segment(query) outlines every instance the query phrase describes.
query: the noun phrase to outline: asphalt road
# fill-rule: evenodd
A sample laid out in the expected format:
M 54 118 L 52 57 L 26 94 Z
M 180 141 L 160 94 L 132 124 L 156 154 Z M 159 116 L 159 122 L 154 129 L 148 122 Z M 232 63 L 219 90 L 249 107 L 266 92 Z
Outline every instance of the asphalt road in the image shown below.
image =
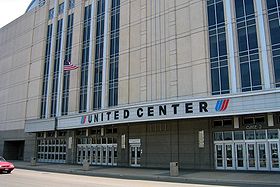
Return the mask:
M 161 182 L 155 181 L 133 180 L 122 179 L 108 178 L 98 177 L 78 175 L 66 174 L 47 172 L 18 169 L 16 169 L 10 174 L 0 174 L 0 187 L 207 187 L 220 186 L 218 187 L 227 186 L 244 186 L 242 185 L 235 185 L 203 184 L 193 184 L 181 183 Z M 253 187 L 259 186 L 263 186 L 261 185 L 252 185 Z M 251 185 L 243 185 L 247 187 Z

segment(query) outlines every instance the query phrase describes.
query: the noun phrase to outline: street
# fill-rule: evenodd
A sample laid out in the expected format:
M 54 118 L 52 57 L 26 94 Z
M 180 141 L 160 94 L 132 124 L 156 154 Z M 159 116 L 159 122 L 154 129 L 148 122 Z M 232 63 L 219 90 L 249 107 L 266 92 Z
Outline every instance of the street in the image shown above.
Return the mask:
M 74 186 L 81 187 L 140 187 L 199 187 L 207 187 L 220 186 L 218 187 L 227 186 L 251 186 L 249 185 L 222 185 L 200 184 L 174 183 L 168 182 L 149 181 L 141 180 L 132 180 L 124 179 L 108 178 L 88 176 L 67 174 L 37 171 L 28 170 L 20 169 L 16 169 L 10 174 L 0 174 L 0 186 L 3 187 L 64 187 Z M 255 187 L 259 185 L 257 185 L 251 185 Z

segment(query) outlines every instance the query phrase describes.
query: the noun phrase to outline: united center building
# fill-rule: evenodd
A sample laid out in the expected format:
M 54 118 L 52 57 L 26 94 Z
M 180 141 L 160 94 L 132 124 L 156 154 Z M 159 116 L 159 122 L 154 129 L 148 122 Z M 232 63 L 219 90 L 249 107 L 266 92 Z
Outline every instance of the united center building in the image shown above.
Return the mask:
M 81 164 L 86 159 L 92 165 L 167 168 L 171 162 L 178 162 L 180 168 L 187 169 L 257 170 L 280 171 L 279 154 L 280 130 L 280 3 L 276 0 L 102 0 L 33 0 L 24 15 L 0 29 L 0 154 L 9 159 L 15 159 L 29 161 L 33 156 L 40 162 Z

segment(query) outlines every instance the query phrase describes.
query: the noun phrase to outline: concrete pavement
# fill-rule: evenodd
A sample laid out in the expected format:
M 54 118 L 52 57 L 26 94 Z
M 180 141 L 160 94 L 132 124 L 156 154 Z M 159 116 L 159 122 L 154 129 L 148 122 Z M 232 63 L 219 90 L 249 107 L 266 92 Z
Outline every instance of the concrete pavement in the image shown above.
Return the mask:
M 31 170 L 44 171 L 73 174 L 104 177 L 117 178 L 129 179 L 148 180 L 158 181 L 179 182 L 197 183 L 230 184 L 243 184 L 254 185 L 254 184 L 266 186 L 267 185 L 271 185 L 280 186 L 280 172 L 256 172 L 250 171 L 246 172 L 242 171 L 209 171 L 187 170 L 180 170 L 179 176 L 175 177 L 171 177 L 168 169 L 158 169 L 136 168 L 113 167 L 95 166 L 90 166 L 88 171 L 84 171 L 81 165 L 59 164 L 42 163 L 38 163 L 33 167 L 30 162 L 16 161 L 12 161 L 16 168 L 26 169 Z

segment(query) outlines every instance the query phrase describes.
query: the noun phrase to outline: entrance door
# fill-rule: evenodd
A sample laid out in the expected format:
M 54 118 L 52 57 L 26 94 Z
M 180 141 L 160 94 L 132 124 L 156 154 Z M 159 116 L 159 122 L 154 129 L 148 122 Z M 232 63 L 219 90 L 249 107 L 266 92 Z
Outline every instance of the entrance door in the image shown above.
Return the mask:
M 278 171 L 280 170 L 279 157 L 279 143 L 277 142 L 269 142 L 270 156 L 270 166 L 271 170 Z
M 256 148 L 255 143 L 248 143 L 246 144 L 247 156 L 247 166 L 248 170 L 255 170 L 257 169 L 256 160 Z
M 101 153 L 102 161 L 102 165 L 107 165 L 108 159 L 108 154 L 107 147 L 108 146 L 104 145 L 102 147 L 102 155 Z
M 99 145 L 95 148 L 97 149 L 96 152 L 97 156 L 96 157 L 96 164 L 101 165 L 101 146 Z
M 228 169 L 234 169 L 235 165 L 234 158 L 233 159 L 234 151 L 233 144 L 225 144 L 225 159 L 226 157 L 225 164 L 225 168 Z
M 92 145 L 91 148 L 91 164 L 97 164 L 97 157 L 96 159 L 97 153 L 96 155 L 97 150 L 95 145 Z
M 268 161 L 268 157 L 267 144 L 262 142 L 263 143 L 257 143 L 257 151 L 258 155 L 257 153 L 258 169 L 261 170 L 268 170 L 269 168 Z
M 246 163 L 245 144 L 241 143 L 236 143 L 235 146 L 235 155 L 236 163 L 236 167 L 238 170 L 242 170 L 246 169 Z
M 113 150 L 113 146 L 112 145 L 108 145 L 107 149 L 108 153 L 108 165 L 113 165 L 113 153 L 114 155 Z
M 224 153 L 223 144 L 215 144 L 215 157 L 216 169 L 224 169 Z
M 141 166 L 140 165 L 141 158 L 141 154 L 140 143 L 139 145 L 135 145 L 131 144 L 130 147 L 130 166 L 137 167 Z

